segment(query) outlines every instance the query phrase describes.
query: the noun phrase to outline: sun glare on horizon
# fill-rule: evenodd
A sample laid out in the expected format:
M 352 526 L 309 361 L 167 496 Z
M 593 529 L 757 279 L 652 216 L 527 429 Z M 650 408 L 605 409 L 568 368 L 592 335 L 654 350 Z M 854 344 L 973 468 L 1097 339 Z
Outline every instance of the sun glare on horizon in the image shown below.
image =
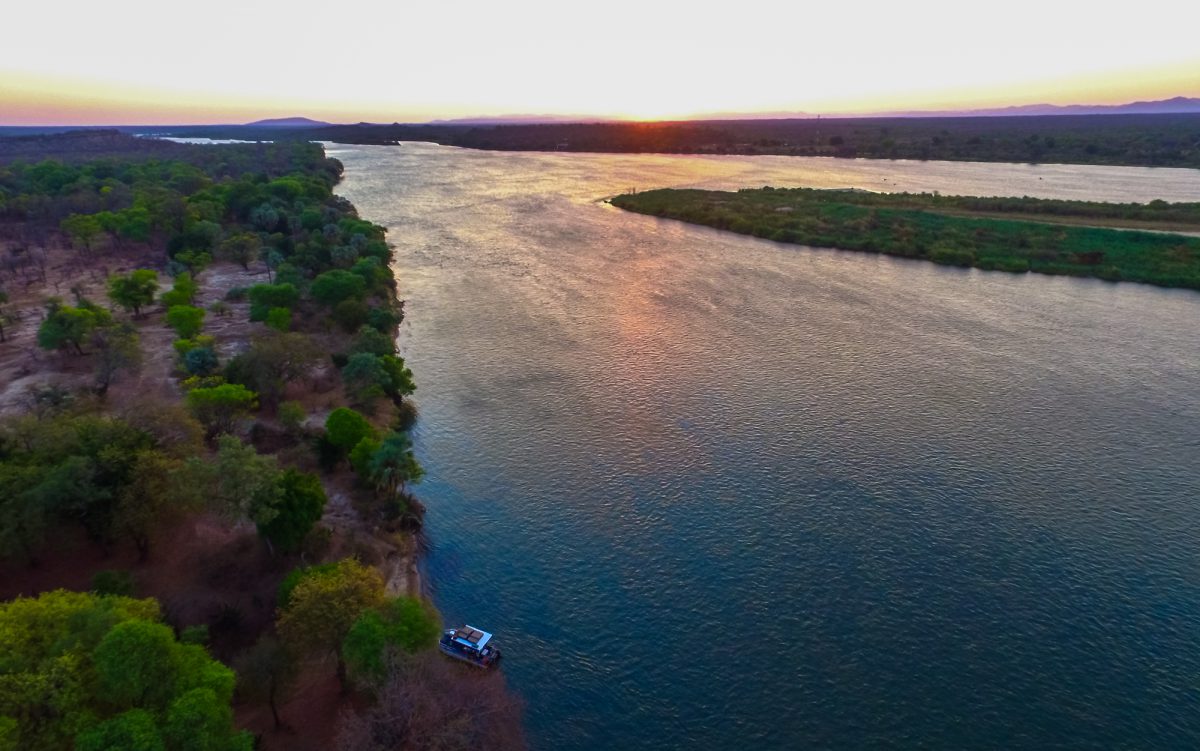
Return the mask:
M 347 0 L 334 13 L 313 2 L 248 4 L 217 0 L 204 10 L 168 10 L 150 0 L 117 0 L 69 8 L 70 24 L 64 24 L 60 4 L 23 4 L 5 11 L 10 27 L 35 31 L 14 36 L 0 50 L 0 124 L 158 124 L 237 122 L 264 117 L 303 115 L 342 122 L 386 122 L 519 114 L 645 120 L 753 113 L 849 114 L 897 110 L 1004 106 L 1039 102 L 1102 104 L 1200 94 L 1200 59 L 1191 38 L 1200 10 L 1173 2 L 1150 0 L 1135 14 L 1081 14 L 1073 4 L 1015 0 L 980 27 L 963 16 L 960 5 L 942 0 L 870 7 L 847 14 L 843 9 L 749 0 L 730 13 L 707 14 L 682 3 L 640 4 L 619 0 L 591 13 L 585 25 L 548 0 L 522 0 L 500 7 L 475 1 L 435 7 L 404 7 L 368 0 Z M 334 42 L 332 59 L 321 50 L 326 40 Z

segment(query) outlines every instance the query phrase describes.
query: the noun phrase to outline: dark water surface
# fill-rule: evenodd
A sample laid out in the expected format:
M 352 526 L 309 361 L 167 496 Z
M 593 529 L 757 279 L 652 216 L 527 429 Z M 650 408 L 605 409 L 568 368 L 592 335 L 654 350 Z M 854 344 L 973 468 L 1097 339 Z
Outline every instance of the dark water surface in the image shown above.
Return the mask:
M 1197 748 L 1200 733 L 1200 293 L 1095 281 L 962 270 L 872 255 L 789 246 L 621 212 L 596 201 L 630 187 L 804 185 L 1134 200 L 1200 200 L 1200 171 L 773 158 L 504 154 L 409 144 L 401 147 L 334 147 L 348 169 L 340 191 L 390 231 L 408 315 L 400 343 L 419 381 L 419 444 L 433 548 L 427 566 L 444 615 L 497 631 L 507 652 L 506 675 L 525 698 L 536 749 Z

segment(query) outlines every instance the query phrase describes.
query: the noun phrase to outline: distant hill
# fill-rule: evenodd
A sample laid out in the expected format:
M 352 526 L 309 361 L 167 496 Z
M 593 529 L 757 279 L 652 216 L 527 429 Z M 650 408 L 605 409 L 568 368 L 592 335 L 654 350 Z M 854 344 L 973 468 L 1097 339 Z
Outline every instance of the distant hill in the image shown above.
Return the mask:
M 1116 105 L 1086 105 L 1082 104 L 1068 105 L 1036 104 L 985 109 L 929 111 L 912 111 L 884 113 L 888 116 L 907 117 L 1017 116 L 1064 115 L 1143 114 L 1175 114 L 1200 113 L 1200 98 L 1178 96 L 1170 99 L 1151 101 L 1141 101 Z
M 245 124 L 245 127 L 286 128 L 311 128 L 326 127 L 332 124 L 327 122 L 314 120 L 306 117 L 288 117 L 286 118 L 264 119 Z

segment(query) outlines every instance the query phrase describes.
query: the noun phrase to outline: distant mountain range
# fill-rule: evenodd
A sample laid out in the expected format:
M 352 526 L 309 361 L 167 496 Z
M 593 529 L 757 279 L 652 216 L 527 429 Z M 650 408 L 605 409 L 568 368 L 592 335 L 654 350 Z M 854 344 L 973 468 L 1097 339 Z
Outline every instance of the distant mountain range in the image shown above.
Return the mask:
M 880 115 L 907 117 L 990 116 L 1074 115 L 1200 113 L 1200 98 L 1178 96 L 1170 99 L 1151 101 L 1141 101 L 1116 105 L 1067 105 L 1035 104 L 985 109 L 926 111 L 909 111 L 884 113 Z
M 888 111 L 862 114 L 830 113 L 820 114 L 802 111 L 741 112 L 711 112 L 688 117 L 687 120 L 742 120 L 811 119 L 819 117 L 913 117 L 985 117 L 1063 115 L 1200 113 L 1200 98 L 1178 97 L 1155 101 L 1143 101 L 1114 105 L 1055 105 L 1046 103 L 981 109 Z M 612 122 L 611 118 L 562 115 L 500 115 L 437 120 L 428 121 L 434 125 L 489 125 Z

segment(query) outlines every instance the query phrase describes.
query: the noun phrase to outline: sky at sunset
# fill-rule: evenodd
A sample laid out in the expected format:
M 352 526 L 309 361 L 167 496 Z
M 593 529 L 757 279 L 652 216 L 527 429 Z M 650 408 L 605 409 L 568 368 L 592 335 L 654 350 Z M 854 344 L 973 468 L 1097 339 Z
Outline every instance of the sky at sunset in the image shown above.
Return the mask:
M 748 0 L 719 4 L 617 0 L 588 4 L 546 0 L 422 3 L 345 0 L 336 3 L 210 0 L 202 4 L 143 0 L 45 0 L 7 4 L 2 14 L 9 33 L 0 49 L 0 124 L 163 124 L 240 122 L 266 117 L 302 115 L 339 122 L 386 122 L 506 114 L 549 114 L 650 119 L 736 112 L 860 113 L 906 109 L 976 108 L 1041 102 L 1102 104 L 1200 95 L 1200 2 L 1150 0 L 1119 6 L 1050 0 L 1013 0 L 995 5 L 942 0 L 852 3 Z

